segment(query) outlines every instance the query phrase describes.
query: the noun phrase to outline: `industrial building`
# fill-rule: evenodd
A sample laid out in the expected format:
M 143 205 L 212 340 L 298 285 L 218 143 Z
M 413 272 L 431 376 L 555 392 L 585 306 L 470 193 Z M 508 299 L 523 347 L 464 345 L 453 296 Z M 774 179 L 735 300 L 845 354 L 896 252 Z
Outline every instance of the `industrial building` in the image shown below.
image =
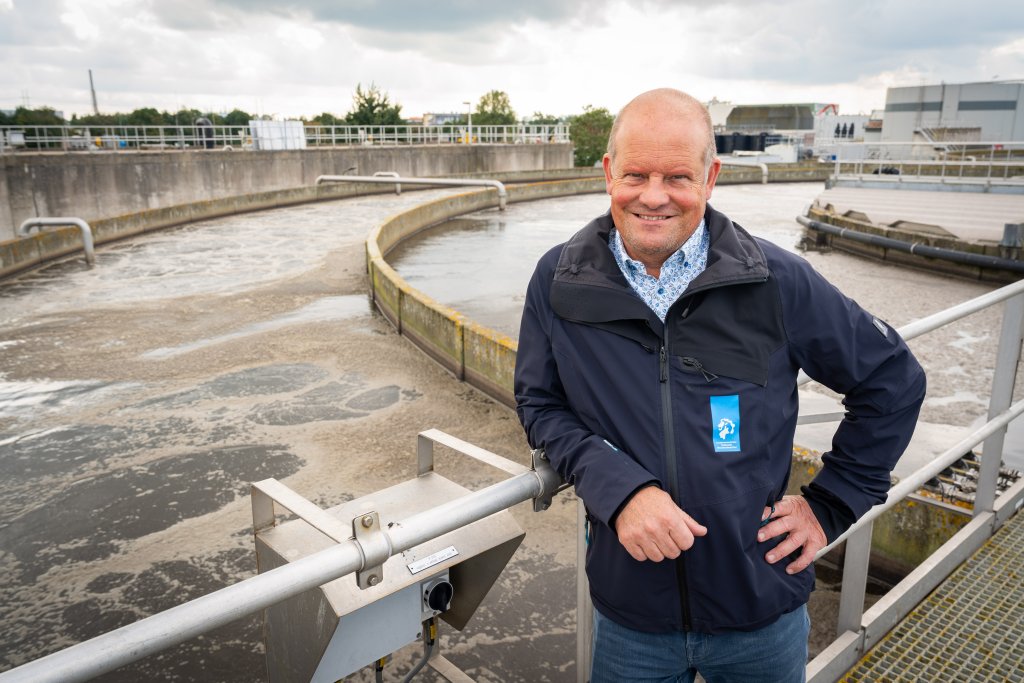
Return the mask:
M 883 124 L 880 138 L 882 142 L 999 142 L 1024 141 L 1024 80 L 1015 80 L 899 87 L 889 88 L 887 92 Z

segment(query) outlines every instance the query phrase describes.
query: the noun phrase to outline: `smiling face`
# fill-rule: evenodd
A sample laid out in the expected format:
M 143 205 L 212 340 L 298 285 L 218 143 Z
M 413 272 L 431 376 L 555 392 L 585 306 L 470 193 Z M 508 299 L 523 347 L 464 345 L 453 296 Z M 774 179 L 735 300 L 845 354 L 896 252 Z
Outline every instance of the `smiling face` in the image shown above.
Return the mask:
M 610 155 L 606 154 L 603 161 L 607 191 L 611 198 L 611 215 L 629 256 L 644 263 L 649 274 L 657 276 L 663 263 L 693 234 L 703 217 L 707 201 L 711 196 L 721 163 L 716 157 L 707 165 L 710 132 L 699 103 L 679 99 L 679 93 L 655 91 L 640 96 L 628 105 L 620 115 Z

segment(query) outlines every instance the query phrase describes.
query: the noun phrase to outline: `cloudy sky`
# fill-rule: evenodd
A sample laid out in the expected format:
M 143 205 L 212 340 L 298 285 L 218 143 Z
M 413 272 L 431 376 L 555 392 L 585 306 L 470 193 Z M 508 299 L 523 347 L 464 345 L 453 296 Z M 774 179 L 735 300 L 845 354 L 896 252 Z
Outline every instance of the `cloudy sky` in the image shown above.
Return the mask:
M 665 85 L 684 89 L 699 98 L 746 103 L 798 101 L 837 102 L 843 114 L 883 107 L 887 86 L 1024 78 L 1024 0 L 773 0 L 630 0 L 501 0 L 497 2 L 447 0 L 0 0 L 0 108 L 51 106 L 68 114 L 90 112 L 88 69 L 92 68 L 101 111 L 126 111 L 145 106 L 225 111 L 238 107 L 251 113 L 290 116 L 347 112 L 356 83 L 377 83 L 411 117 L 427 112 L 460 111 L 490 89 L 506 90 L 517 113 L 574 114 L 589 104 L 615 111 L 638 92 Z

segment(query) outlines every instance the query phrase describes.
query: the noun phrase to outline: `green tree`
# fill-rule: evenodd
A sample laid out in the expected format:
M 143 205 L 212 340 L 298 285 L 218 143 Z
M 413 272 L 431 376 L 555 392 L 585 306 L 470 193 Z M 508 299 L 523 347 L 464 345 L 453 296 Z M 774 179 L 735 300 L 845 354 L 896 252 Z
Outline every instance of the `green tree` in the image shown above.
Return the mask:
M 22 106 L 16 109 L 11 122 L 12 124 L 28 126 L 33 125 L 62 125 L 66 122 L 57 115 L 54 109 L 50 107 L 40 107 L 36 109 L 29 109 Z
M 136 109 L 125 117 L 125 121 L 128 125 L 147 126 L 158 126 L 165 125 L 167 116 L 166 112 L 160 112 L 151 107 Z
M 321 126 L 330 126 L 345 125 L 346 121 L 344 117 L 338 117 L 328 112 L 323 112 L 311 120 L 310 123 Z
M 561 122 L 561 117 L 544 114 L 540 112 L 534 112 L 532 116 L 527 119 L 525 123 L 532 125 L 554 125 Z
M 345 123 L 352 125 L 400 125 L 404 122 L 400 114 L 401 105 L 391 103 L 388 95 L 372 82 L 365 91 L 358 83 L 353 98 L 353 109 L 345 115 Z
M 508 94 L 498 90 L 492 90 L 482 96 L 476 106 L 473 118 L 473 125 L 511 125 L 517 122 L 516 115 L 511 106 Z
M 251 114 L 242 110 L 235 108 L 223 117 L 223 121 L 224 125 L 235 126 L 243 126 L 248 125 L 249 121 L 254 118 Z
M 589 105 L 584 107 L 584 113 L 569 118 L 570 130 L 570 137 L 574 146 L 574 162 L 576 166 L 592 166 L 602 159 L 607 147 L 608 138 L 614 119 L 613 115 L 605 108 L 596 108 Z

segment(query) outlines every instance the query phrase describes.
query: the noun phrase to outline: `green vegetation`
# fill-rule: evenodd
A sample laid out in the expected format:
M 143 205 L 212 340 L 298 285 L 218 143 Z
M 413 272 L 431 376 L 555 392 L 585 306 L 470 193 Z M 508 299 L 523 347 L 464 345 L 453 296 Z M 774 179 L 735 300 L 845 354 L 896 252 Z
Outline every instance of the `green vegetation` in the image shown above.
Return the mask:
M 473 125 L 511 125 L 517 123 L 516 115 L 511 106 L 508 94 L 503 91 L 492 90 L 482 96 L 477 104 L 473 117 Z
M 607 147 L 608 137 L 615 117 L 606 108 L 596 108 L 586 105 L 583 113 L 569 118 L 570 130 L 570 137 L 574 145 L 574 162 L 576 166 L 592 166 L 602 159 Z
M 391 104 L 388 94 L 371 82 L 370 87 L 363 91 L 361 84 L 357 84 L 355 93 L 353 97 L 353 109 L 345 116 L 344 123 L 351 125 L 400 125 L 405 123 L 400 114 L 401 104 Z

